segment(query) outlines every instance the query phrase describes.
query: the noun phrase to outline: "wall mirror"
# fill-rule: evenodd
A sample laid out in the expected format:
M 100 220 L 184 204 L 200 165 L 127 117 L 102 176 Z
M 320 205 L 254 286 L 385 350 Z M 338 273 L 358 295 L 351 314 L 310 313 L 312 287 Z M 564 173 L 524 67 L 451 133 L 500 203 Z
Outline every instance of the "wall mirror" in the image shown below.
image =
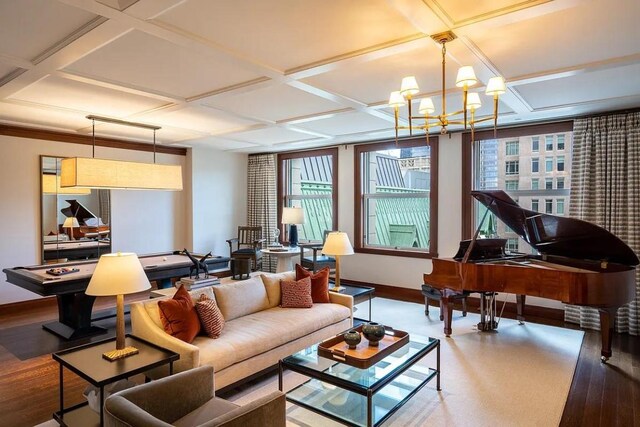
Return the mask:
M 42 263 L 63 262 L 84 259 L 99 258 L 100 255 L 111 252 L 111 227 L 110 190 L 86 189 L 66 189 L 60 187 L 60 170 L 62 158 L 49 156 L 41 156 L 41 221 Z

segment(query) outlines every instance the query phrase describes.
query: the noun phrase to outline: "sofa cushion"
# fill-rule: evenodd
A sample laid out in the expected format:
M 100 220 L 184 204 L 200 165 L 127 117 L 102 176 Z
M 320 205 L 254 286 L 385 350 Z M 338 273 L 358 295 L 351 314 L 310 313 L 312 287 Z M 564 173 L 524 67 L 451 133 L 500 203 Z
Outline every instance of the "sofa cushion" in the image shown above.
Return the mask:
M 299 310 L 276 307 L 248 315 L 226 322 L 225 327 L 220 337 L 216 340 L 200 336 L 196 338 L 192 344 L 199 346 L 200 365 L 213 365 L 216 372 L 241 361 L 270 350 L 274 348 L 315 332 L 325 327 L 349 318 L 351 314 L 351 310 L 343 305 L 331 304 L 315 304 L 312 308 L 304 310 L 304 314 Z
M 219 308 L 214 300 L 208 298 L 206 294 L 202 294 L 195 306 L 201 322 L 202 328 L 208 337 L 216 339 L 218 338 L 224 327 L 225 321 Z
M 213 289 L 217 303 L 226 322 L 242 316 L 260 311 L 269 307 L 269 301 L 265 287 L 260 277 L 254 277 L 242 281 L 215 286 Z
M 314 273 L 310 271 L 298 264 L 295 265 L 296 280 L 299 280 L 308 276 L 311 280 L 312 291 L 311 289 L 312 299 L 314 303 L 328 303 L 330 302 L 328 290 L 330 269 L 326 267 Z
M 214 397 L 206 403 L 183 417 L 173 422 L 172 425 L 176 427 L 196 426 L 200 426 L 219 417 L 220 416 L 233 410 L 239 407 L 239 406 L 226 400 Z
M 154 323 L 163 330 L 163 324 L 160 317 L 160 312 L 158 306 L 158 302 L 168 299 L 168 298 L 154 298 L 144 302 L 144 306 L 148 314 Z M 205 294 L 209 299 L 215 300 L 215 296 L 213 292 L 212 287 L 207 287 L 201 288 L 194 290 L 188 292 L 194 305 L 197 301 L 201 295 Z
M 293 281 L 281 280 L 281 287 L 282 299 L 281 306 L 284 308 L 310 308 L 313 306 L 313 302 L 311 294 L 311 279 L 307 277 L 297 281 Z
M 275 307 L 281 304 L 281 293 L 280 280 L 295 280 L 295 272 L 291 271 L 287 272 L 277 273 L 269 273 L 261 274 L 260 276 L 266 289 L 269 301 L 269 308 Z
M 199 319 L 190 295 L 184 287 L 180 287 L 173 297 L 170 299 L 159 301 L 158 304 L 161 319 L 165 332 L 190 344 L 198 334 L 201 328 Z

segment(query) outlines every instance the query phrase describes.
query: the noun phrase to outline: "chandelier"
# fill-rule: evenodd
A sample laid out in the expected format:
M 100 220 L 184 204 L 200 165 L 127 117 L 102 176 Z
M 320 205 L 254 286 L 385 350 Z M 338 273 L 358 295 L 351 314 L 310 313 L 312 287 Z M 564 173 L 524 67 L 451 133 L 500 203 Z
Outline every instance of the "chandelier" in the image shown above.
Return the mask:
M 410 76 L 403 78 L 400 91 L 391 92 L 388 105 L 394 109 L 395 123 L 395 137 L 397 145 L 399 130 L 409 130 L 409 135 L 413 135 L 413 129 L 424 130 L 427 135 L 431 126 L 441 126 L 440 134 L 448 133 L 447 126 L 454 124 L 463 125 L 465 130 L 470 126 L 472 134 L 472 140 L 476 124 L 492 120 L 494 125 L 494 133 L 497 127 L 498 109 L 498 97 L 506 92 L 505 80 L 501 76 L 491 77 L 486 87 L 485 94 L 493 97 L 493 115 L 476 119 L 475 113 L 481 106 L 480 95 L 476 92 L 468 92 L 468 88 L 476 84 L 477 80 L 472 66 L 463 66 L 457 71 L 456 86 L 463 89 L 463 103 L 462 110 L 446 113 L 446 86 L 445 81 L 446 59 L 446 44 L 456 38 L 454 33 L 448 31 L 430 36 L 433 40 L 442 45 L 442 85 L 441 100 L 442 110 L 440 115 L 430 115 L 436 111 L 431 97 L 421 99 L 418 110 L 420 116 L 412 116 L 412 96 L 420 92 L 415 76 Z M 408 126 L 399 126 L 399 108 L 408 103 Z M 413 120 L 424 120 L 424 124 L 413 125 Z

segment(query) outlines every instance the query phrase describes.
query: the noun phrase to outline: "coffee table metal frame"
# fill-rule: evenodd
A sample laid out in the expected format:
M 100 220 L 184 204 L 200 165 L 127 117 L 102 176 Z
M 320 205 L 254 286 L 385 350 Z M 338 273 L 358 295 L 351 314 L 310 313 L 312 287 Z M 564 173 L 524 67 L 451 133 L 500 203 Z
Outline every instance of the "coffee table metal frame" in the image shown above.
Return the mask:
M 423 340 L 411 341 L 406 345 L 416 344 L 425 345 L 395 369 L 369 386 L 365 386 L 343 378 L 325 373 L 335 365 L 345 365 L 317 355 L 317 344 L 302 351 L 314 355 L 320 360 L 326 360 L 329 365 L 327 369 L 319 370 L 296 363 L 293 355 L 279 361 L 279 390 L 283 392 L 283 374 L 285 369 L 307 376 L 309 380 L 289 391 L 290 394 L 314 379 L 366 397 L 367 401 L 367 427 L 374 427 L 382 424 L 414 395 L 436 376 L 436 389 L 440 392 L 440 339 L 428 338 Z M 436 369 L 428 368 L 429 372 L 425 379 L 374 424 L 373 401 L 373 396 L 379 391 L 396 379 L 434 349 L 436 350 Z M 356 424 L 326 411 L 291 398 L 287 395 L 287 400 L 306 409 L 324 416 L 342 424 L 358 427 L 361 425 Z M 406 346 L 399 349 L 368 369 L 371 369 L 383 363 L 391 356 L 402 351 Z M 359 368 L 349 367 L 353 369 Z

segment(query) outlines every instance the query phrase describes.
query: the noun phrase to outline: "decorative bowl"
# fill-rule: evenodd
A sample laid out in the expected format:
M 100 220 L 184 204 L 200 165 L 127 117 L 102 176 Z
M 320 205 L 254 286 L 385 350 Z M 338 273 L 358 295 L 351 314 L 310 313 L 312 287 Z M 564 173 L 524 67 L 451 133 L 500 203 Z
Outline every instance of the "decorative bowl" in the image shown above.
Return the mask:
M 349 330 L 343 335 L 345 343 L 348 344 L 349 348 L 351 349 L 355 349 L 362 339 L 360 333 L 356 330 Z
M 384 325 L 379 324 L 375 322 L 370 322 L 363 325 L 362 330 L 364 336 L 369 342 L 369 346 L 378 346 L 378 342 L 384 337 L 385 333 L 385 329 Z

